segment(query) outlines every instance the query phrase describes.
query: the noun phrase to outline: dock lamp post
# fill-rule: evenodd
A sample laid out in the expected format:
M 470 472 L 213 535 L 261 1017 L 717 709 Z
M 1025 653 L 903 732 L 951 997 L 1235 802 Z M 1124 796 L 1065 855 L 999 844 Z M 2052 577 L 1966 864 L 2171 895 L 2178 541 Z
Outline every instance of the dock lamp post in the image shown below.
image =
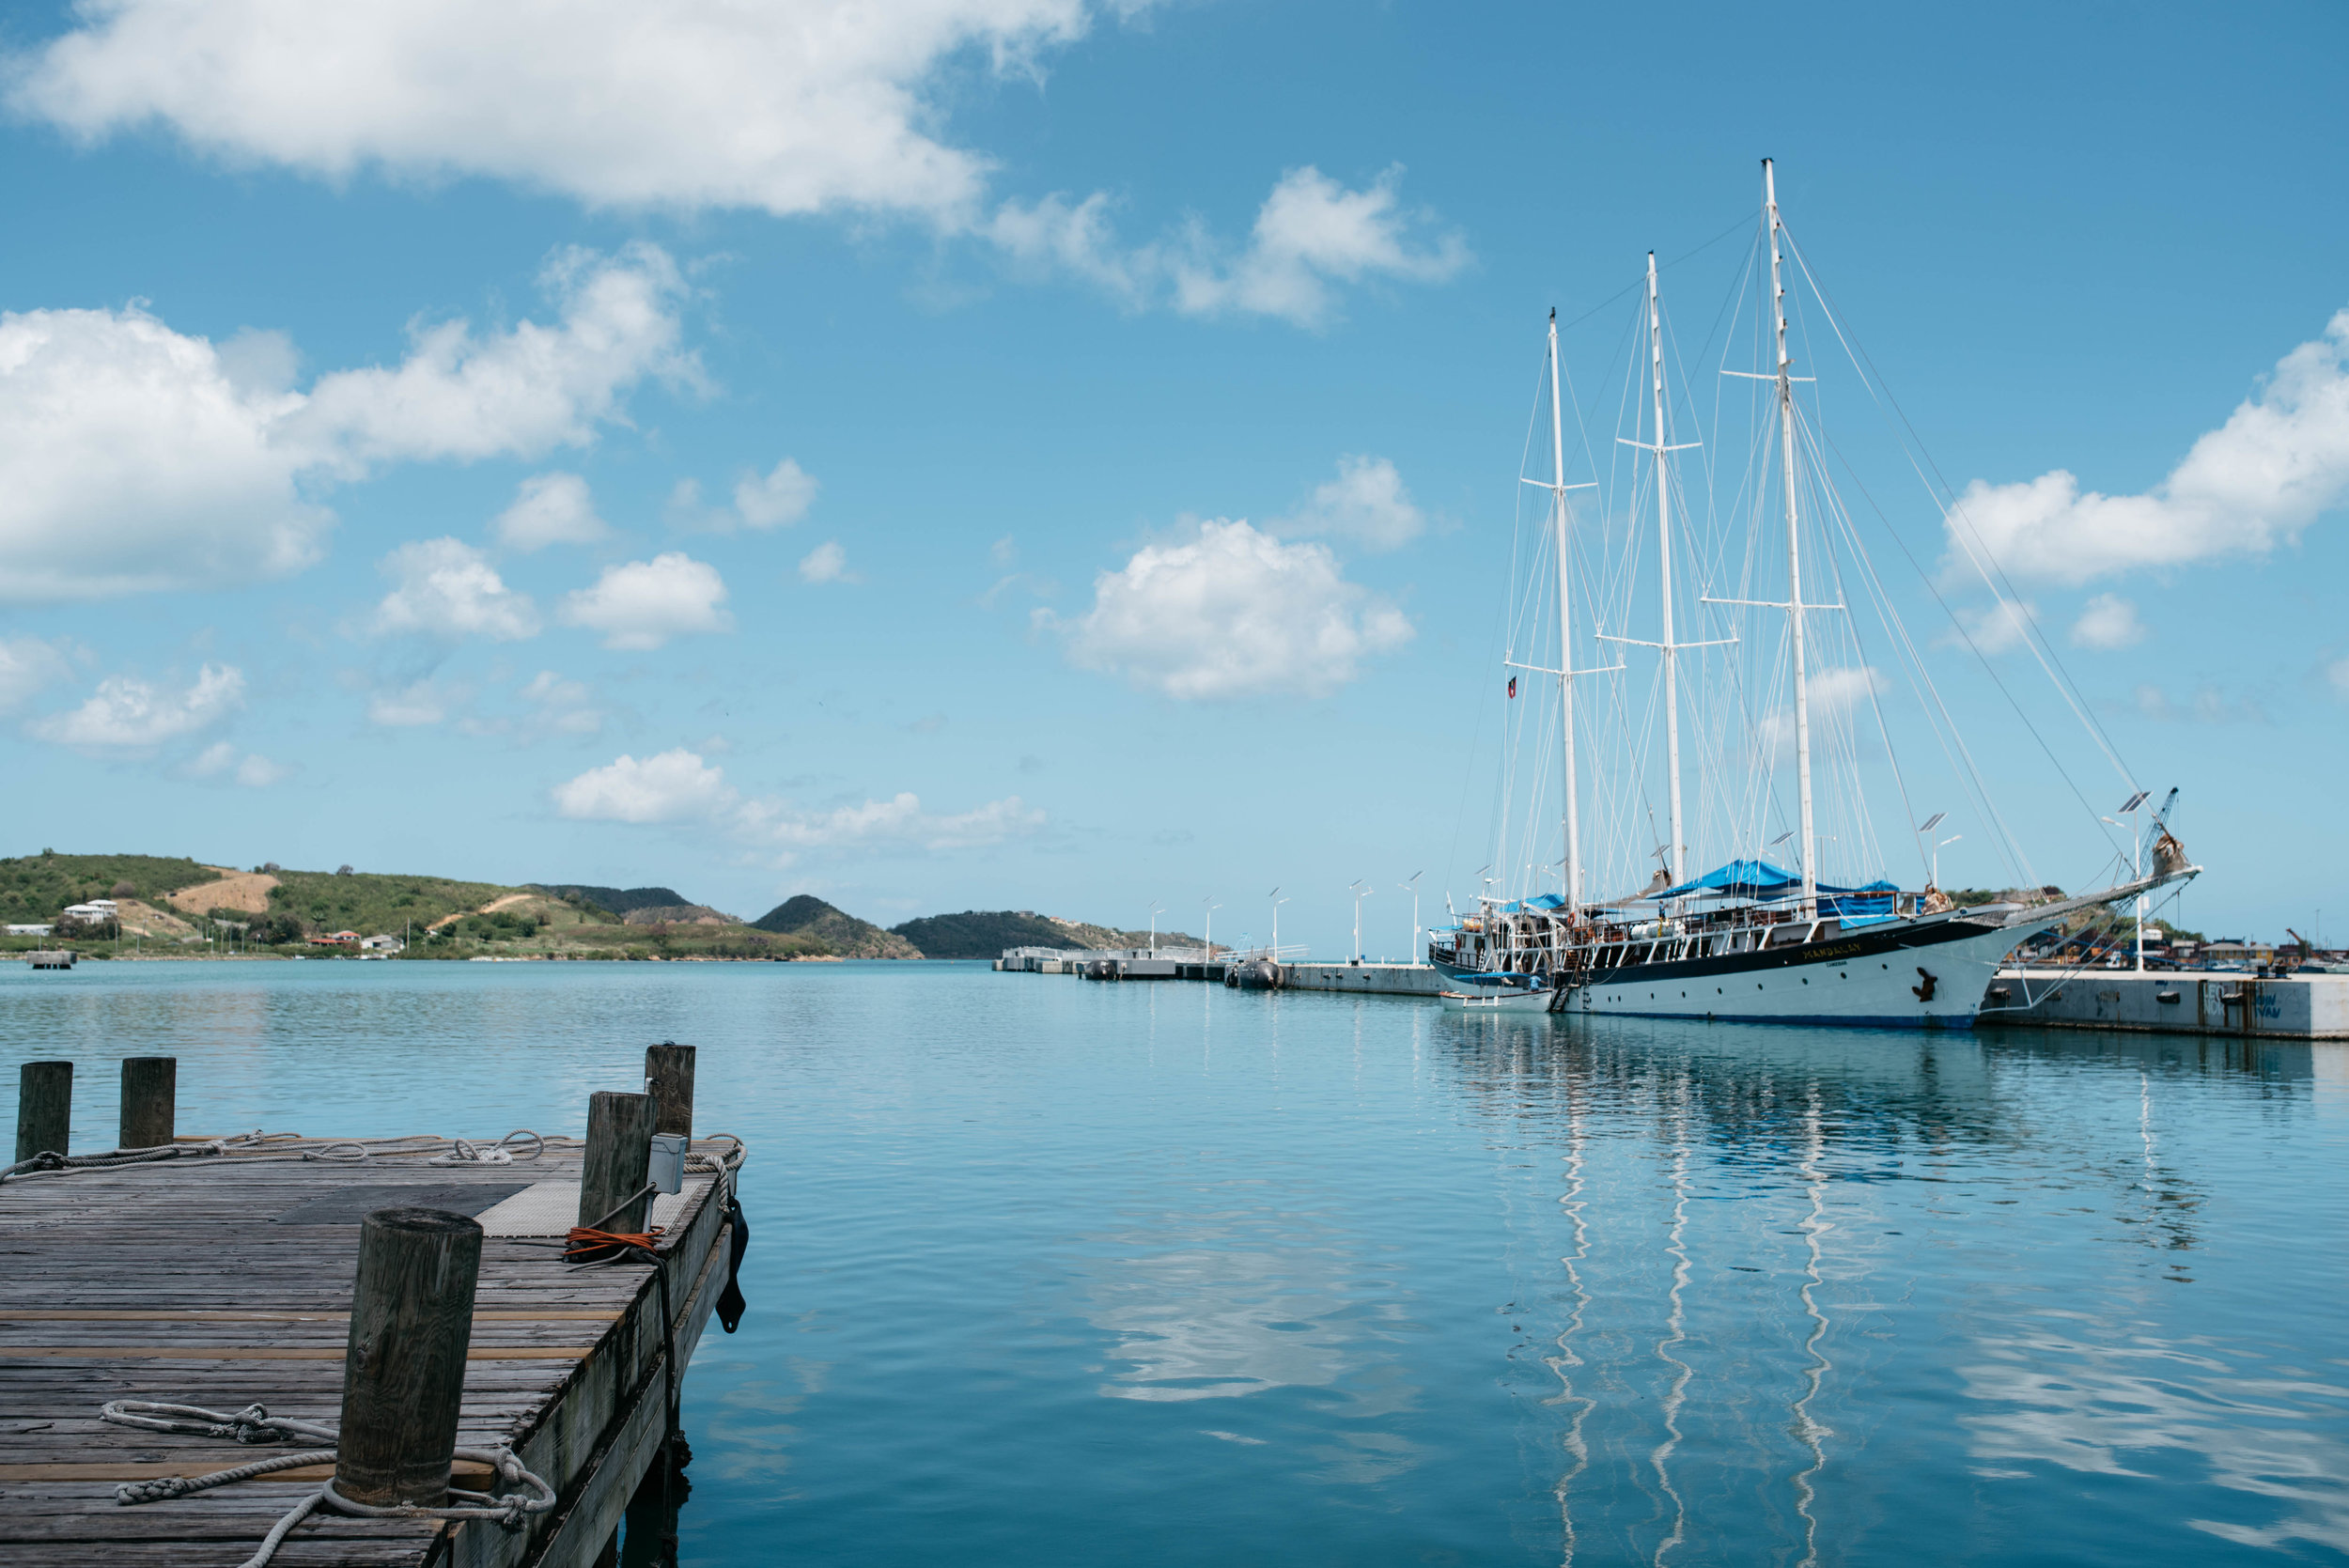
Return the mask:
M 1363 959 L 1361 934 L 1361 901 L 1376 892 L 1364 879 L 1358 879 L 1355 883 L 1349 884 L 1349 889 L 1355 895 L 1354 941 L 1354 961 L 1358 966 Z
M 1214 901 L 1213 895 L 1208 895 L 1202 900 L 1206 911 L 1204 931 L 1206 950 L 1203 964 L 1213 963 L 1212 925 L 1212 912 L 1222 906 Z
M 2101 819 L 2115 826 L 2124 826 L 2132 837 L 2132 880 L 2141 879 L 2143 841 L 2136 820 L 2136 815 L 2148 800 L 2150 791 L 2136 790 L 2118 811 L 2131 819 L 2126 825 L 2108 816 Z M 2136 972 L 2143 972 L 2143 926 L 2148 908 L 2148 899 L 2140 890 L 2133 901 L 2134 967 Z
M 1154 900 L 1149 911 L 1150 925 L 1149 955 L 1154 960 L 1155 956 L 1155 920 L 1158 913 L 1163 912 L 1165 907 Z
M 1277 886 L 1268 894 L 1272 906 L 1272 918 L 1271 958 L 1276 964 L 1279 960 L 1281 949 L 1278 935 L 1278 910 L 1282 904 L 1289 901 L 1279 896 L 1281 889 Z
M 1937 811 L 1915 828 L 1915 835 L 1920 842 L 1921 853 L 1922 849 L 1922 841 L 1946 820 L 1947 813 Z M 1937 860 L 1929 873 L 1931 884 L 1935 889 L 1938 890 L 1937 868 Z
M 1418 893 L 1416 884 L 1423 875 L 1423 871 L 1414 873 L 1412 877 L 1397 886 L 1398 890 L 1409 893 L 1412 899 L 1412 941 L 1410 951 L 1410 960 L 1414 965 L 1420 962 L 1420 928 L 1418 911 Z

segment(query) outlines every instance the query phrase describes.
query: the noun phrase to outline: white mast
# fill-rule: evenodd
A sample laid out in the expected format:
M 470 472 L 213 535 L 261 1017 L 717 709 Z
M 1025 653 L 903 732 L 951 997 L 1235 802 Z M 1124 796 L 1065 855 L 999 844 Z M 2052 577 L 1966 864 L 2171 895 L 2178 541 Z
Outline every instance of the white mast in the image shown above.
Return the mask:
M 1662 616 L 1661 650 L 1667 704 L 1668 765 L 1670 792 L 1670 841 L 1667 846 L 1672 885 L 1685 881 L 1673 596 L 1669 483 L 1663 394 L 1663 365 L 1660 343 L 1660 310 L 1655 252 L 1648 253 L 1648 282 L 1657 510 Z
M 1805 921 L 1817 918 L 1816 851 L 1808 712 L 1803 593 L 1801 583 L 1793 408 L 1781 267 L 1781 221 L 1775 197 L 1773 160 L 1763 160 L 1766 186 L 1766 208 L 1769 231 L 1777 353 L 1775 371 L 1781 437 L 1782 476 L 1789 554 L 1789 615 L 1795 702 L 1801 846 L 1801 913 Z
M 1563 890 L 1569 912 L 1579 908 L 1580 875 L 1573 662 L 1566 491 L 1563 472 L 1563 442 L 1558 338 L 1554 307 L 1549 315 L 1548 342 L 1553 447 L 1553 513 L 1558 582 L 1564 818 Z

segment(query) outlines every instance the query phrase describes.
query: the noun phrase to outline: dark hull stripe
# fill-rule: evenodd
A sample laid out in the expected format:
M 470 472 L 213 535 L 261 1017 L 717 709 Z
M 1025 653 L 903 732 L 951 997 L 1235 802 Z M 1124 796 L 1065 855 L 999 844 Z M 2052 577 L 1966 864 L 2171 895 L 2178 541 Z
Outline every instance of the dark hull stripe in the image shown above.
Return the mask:
M 1797 946 L 1661 963 L 1652 963 L 1594 970 L 1589 984 L 1599 986 L 1649 984 L 1781 970 L 1821 964 L 1842 964 L 1934 947 L 1948 942 L 1978 938 L 1998 927 L 1968 920 L 1949 920 L 1923 926 L 1904 926 L 1841 937 Z M 1439 959 L 1431 960 L 1450 977 L 1468 971 L 1459 966 Z M 2018 928 L 2014 936 L 2017 945 L 2032 935 L 2029 928 Z

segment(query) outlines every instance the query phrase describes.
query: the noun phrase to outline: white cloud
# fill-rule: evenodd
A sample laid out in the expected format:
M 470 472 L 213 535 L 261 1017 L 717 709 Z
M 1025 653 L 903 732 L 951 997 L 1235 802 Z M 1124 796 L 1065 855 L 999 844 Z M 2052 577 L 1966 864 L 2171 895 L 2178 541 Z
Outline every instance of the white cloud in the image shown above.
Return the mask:
M 2137 615 L 2134 604 L 2124 598 L 2109 593 L 2092 597 L 2071 629 L 2071 640 L 2077 645 L 2107 651 L 2119 650 L 2142 641 L 2147 631 Z
M 1424 515 L 1412 501 L 1392 461 L 1382 458 L 1351 455 L 1339 458 L 1337 477 L 1317 487 L 1307 505 L 1293 516 L 1273 520 L 1267 528 L 1283 536 L 1330 536 L 1372 551 L 1392 551 L 1408 543 L 1424 530 Z
M 71 670 L 64 654 L 51 644 L 35 637 L 0 638 L 0 713 L 16 711 L 50 685 L 68 676 Z
M 798 563 L 798 572 L 802 581 L 811 584 L 836 582 L 853 582 L 861 580 L 848 570 L 844 548 L 836 541 L 827 541 L 813 550 Z
M 210 745 L 183 769 L 191 777 L 209 778 L 227 773 L 241 785 L 251 788 L 268 787 L 292 775 L 293 768 L 273 762 L 257 753 L 247 753 L 241 758 L 234 743 L 223 739 Z
M 625 753 L 610 764 L 588 770 L 555 787 L 552 793 L 557 812 L 566 818 L 646 824 L 703 819 L 733 806 L 737 793 L 724 783 L 723 772 L 688 750 L 677 748 L 641 760 Z
M 372 461 L 424 458 L 470 460 L 499 455 L 537 456 L 557 445 L 585 445 L 598 424 L 618 418 L 623 391 L 650 374 L 689 382 L 698 378 L 698 365 L 678 348 L 682 280 L 672 259 L 657 247 L 639 242 L 612 258 L 572 247 L 557 253 L 541 273 L 541 284 L 558 305 L 561 320 L 551 326 L 522 320 L 506 332 L 477 337 L 462 318 L 413 329 L 411 353 L 397 367 L 345 370 L 322 377 L 287 424 L 291 439 L 312 443 L 348 474 Z
M 1122 673 L 1138 684 L 1178 699 L 1229 698 L 1282 691 L 1322 696 L 1355 677 L 1364 658 L 1398 647 L 1415 633 L 1393 604 L 1344 579 L 1334 557 L 1323 544 L 1285 544 L 1239 520 L 1201 523 L 1196 538 L 1187 543 L 1144 547 L 1120 570 L 1097 576 L 1093 607 L 1071 622 L 1044 610 L 1034 613 L 1037 627 L 1065 632 L 1071 660 L 1085 668 Z
M 2232 697 L 2216 686 L 2205 683 L 2184 704 L 2173 701 L 2161 686 L 2142 682 L 2132 692 L 2136 707 L 2143 717 L 2165 722 L 2187 722 L 2209 724 L 2246 722 L 2265 724 L 2271 722 L 2263 706 L 2250 695 Z
M 594 697 L 583 683 L 563 679 L 552 671 L 542 671 L 520 691 L 520 697 L 537 710 L 537 719 L 545 729 L 567 735 L 590 735 L 601 732 L 603 714 L 591 706 Z
M 2299 346 L 2279 362 L 2258 393 L 2238 406 L 2223 426 L 2201 436 L 2162 483 L 2140 494 L 2113 496 L 2081 489 L 2074 474 L 2059 469 L 2028 482 L 1998 485 L 1976 479 L 1960 497 L 1957 511 L 1994 557 L 2015 576 L 2075 584 L 2132 567 L 2172 567 L 2213 558 L 2257 554 L 2294 541 L 2313 520 L 2349 499 L 2349 309 L 2334 315 L 2321 338 Z M 1951 560 L 1962 555 L 1959 519 L 1951 520 Z
M 1248 242 L 1235 251 L 1195 220 L 1169 239 L 1124 249 L 1109 218 L 1110 199 L 1099 193 L 1075 203 L 1058 193 L 1034 202 L 1005 201 L 982 230 L 1014 262 L 1033 272 L 1066 273 L 1092 284 L 1133 310 L 1163 300 L 1184 314 L 1205 317 L 1248 315 L 1274 317 L 1305 327 L 1321 326 L 1335 314 L 1334 286 L 1375 280 L 1436 283 L 1455 275 L 1470 259 L 1465 242 L 1454 232 L 1426 237 L 1427 215 L 1403 210 L 1398 196 L 1402 169 L 1392 166 L 1364 190 L 1348 189 L 1309 165 L 1285 172 L 1258 211 Z
M 251 788 L 265 788 L 291 776 L 292 768 L 276 763 L 257 753 L 245 755 L 238 765 L 235 776 L 241 785 Z
M 745 799 L 725 780 L 723 769 L 682 746 L 641 760 L 627 754 L 558 785 L 552 793 L 558 813 L 568 818 L 642 824 L 700 823 L 719 827 L 739 842 L 774 852 L 783 862 L 811 852 L 944 851 L 990 846 L 1038 830 L 1045 815 L 1010 796 L 961 814 L 926 813 L 913 793 L 824 810 L 809 810 L 779 799 Z
M 371 625 L 381 633 L 417 632 L 443 638 L 480 636 L 501 641 L 521 640 L 536 635 L 540 627 L 536 608 L 529 597 L 510 590 L 481 552 L 455 538 L 445 537 L 405 543 L 383 558 L 379 568 L 397 584 L 379 604 Z
M 1083 0 L 927 0 L 917 6 L 869 7 L 846 0 L 796 0 L 756 7 L 692 0 L 647 8 L 614 0 L 526 0 L 487 8 L 440 0 L 218 0 L 197 8 L 163 0 L 108 0 L 78 8 L 76 28 L 17 62 L 15 107 L 89 139 L 161 123 L 199 149 L 341 180 L 368 166 L 409 177 L 486 176 L 566 194 L 594 207 L 748 207 L 784 215 L 838 209 L 911 211 L 950 223 L 981 197 L 988 160 L 939 141 L 935 76 L 949 58 L 976 50 L 1002 74 L 1034 73 L 1043 51 L 1080 38 L 1091 20 Z
M 648 650 L 660 647 L 672 637 L 692 633 L 713 633 L 731 629 L 731 618 L 723 608 L 727 592 L 716 568 L 679 552 L 666 552 L 647 562 L 633 562 L 608 567 L 595 585 L 568 596 L 562 611 L 565 622 L 603 633 L 605 647 L 623 650 Z
M 278 423 L 300 403 L 299 396 L 252 390 L 237 383 L 213 344 L 179 334 L 136 306 L 121 310 L 36 311 L 0 316 L 0 598 L 21 600 L 83 599 L 186 586 L 209 586 L 286 575 L 316 561 L 332 514 L 303 499 L 295 482 L 303 462 L 274 441 Z
M 461 694 L 445 691 L 434 681 L 425 677 L 395 691 L 379 692 L 369 700 L 368 722 L 382 727 L 423 727 L 442 722 L 455 703 L 462 700 Z
M 139 752 L 210 728 L 243 704 L 244 676 L 236 667 L 206 664 L 190 686 L 176 691 L 128 675 L 108 676 L 81 706 L 34 722 L 27 727 L 37 737 L 88 751 Z
M 764 531 L 794 524 L 810 510 L 819 488 L 818 482 L 786 457 L 766 474 L 745 473 L 732 489 L 733 505 L 712 505 L 705 503 L 698 479 L 683 478 L 675 484 L 664 506 L 664 520 L 673 530 L 729 535 L 742 529 Z
M 811 508 L 818 489 L 817 482 L 800 468 L 796 461 L 786 456 L 767 475 L 746 474 L 736 484 L 733 492 L 737 513 L 745 526 L 754 530 L 766 530 L 795 523 Z
M 1937 639 L 1940 646 L 1970 647 L 1986 659 L 2027 645 L 2035 618 L 2036 605 L 2002 599 L 1984 606 L 1952 606 L 1951 613 L 1957 626 Z
M 518 489 L 516 500 L 492 522 L 492 533 L 500 544 L 510 550 L 527 553 L 558 544 L 589 545 L 599 541 L 611 532 L 596 512 L 588 485 L 581 476 L 560 471 L 525 477 Z
M 329 373 L 306 394 L 289 389 L 291 348 L 273 334 L 245 334 L 223 346 L 176 332 L 143 309 L 37 311 L 0 316 L 0 598 L 49 601 L 243 583 L 299 571 L 318 559 L 334 516 L 313 498 L 321 487 L 393 458 L 465 460 L 497 455 L 531 456 L 557 443 L 585 443 L 597 425 L 623 418 L 622 395 L 648 373 L 692 378 L 696 368 L 678 349 L 677 273 L 666 255 L 642 245 L 613 260 L 568 251 L 552 264 L 545 280 L 560 305 L 561 320 L 476 338 L 460 320 L 420 332 L 412 354 L 398 366 Z
M 1872 666 L 1830 667 L 1811 670 L 1805 681 L 1811 722 L 1815 728 L 1841 722 L 1888 686 L 1884 675 Z M 1766 712 L 1756 726 L 1756 739 L 1763 754 L 1775 763 L 1792 756 L 1797 737 L 1795 717 L 1791 704 Z
M 924 812 L 917 795 L 903 791 L 886 801 L 870 800 L 828 811 L 806 812 L 770 801 L 747 802 L 742 813 L 747 834 L 787 851 L 884 847 L 915 848 L 939 851 L 986 846 L 1035 831 L 1043 825 L 1046 815 L 1014 795 L 965 813 L 942 815 Z
M 1237 257 L 1220 259 L 1202 240 L 1174 262 L 1176 306 L 1189 314 L 1214 315 L 1234 311 L 1274 316 L 1309 327 L 1326 320 L 1333 309 L 1330 284 L 1382 277 L 1413 282 L 1439 282 L 1456 273 L 1470 259 L 1464 241 L 1455 233 L 1415 246 L 1412 236 L 1415 218 L 1399 208 L 1400 167 L 1391 167 L 1366 190 L 1352 192 L 1309 166 L 1289 171 L 1275 187 L 1258 214 L 1249 244 Z

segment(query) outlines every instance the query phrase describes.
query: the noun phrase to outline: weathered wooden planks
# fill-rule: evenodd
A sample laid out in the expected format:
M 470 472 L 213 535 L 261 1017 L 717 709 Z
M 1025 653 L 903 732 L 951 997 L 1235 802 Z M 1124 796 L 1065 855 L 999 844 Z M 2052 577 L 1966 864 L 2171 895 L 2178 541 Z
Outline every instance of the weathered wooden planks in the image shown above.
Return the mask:
M 113 1397 L 183 1403 L 226 1411 L 258 1401 L 275 1414 L 334 1423 L 339 1411 L 359 1226 L 281 1219 L 355 1188 L 513 1189 L 516 1181 L 579 1179 L 578 1150 L 569 1147 L 516 1166 L 435 1167 L 375 1159 L 361 1165 L 231 1156 L 13 1181 L 0 1188 L 0 1556 L 13 1568 L 239 1564 L 278 1516 L 318 1483 L 275 1477 L 139 1508 L 116 1505 L 114 1483 L 227 1468 L 271 1451 L 100 1422 L 99 1406 Z M 558 1490 L 559 1509 L 519 1535 L 488 1524 L 319 1517 L 293 1532 L 275 1560 L 291 1568 L 321 1562 L 494 1568 L 586 1563 L 602 1545 L 664 1431 L 661 1310 L 652 1266 L 639 1261 L 575 1270 L 546 1246 L 485 1238 L 458 1432 L 460 1445 L 509 1444 Z M 677 1218 L 661 1253 L 676 1323 L 679 1376 L 725 1279 L 723 1182 Z

